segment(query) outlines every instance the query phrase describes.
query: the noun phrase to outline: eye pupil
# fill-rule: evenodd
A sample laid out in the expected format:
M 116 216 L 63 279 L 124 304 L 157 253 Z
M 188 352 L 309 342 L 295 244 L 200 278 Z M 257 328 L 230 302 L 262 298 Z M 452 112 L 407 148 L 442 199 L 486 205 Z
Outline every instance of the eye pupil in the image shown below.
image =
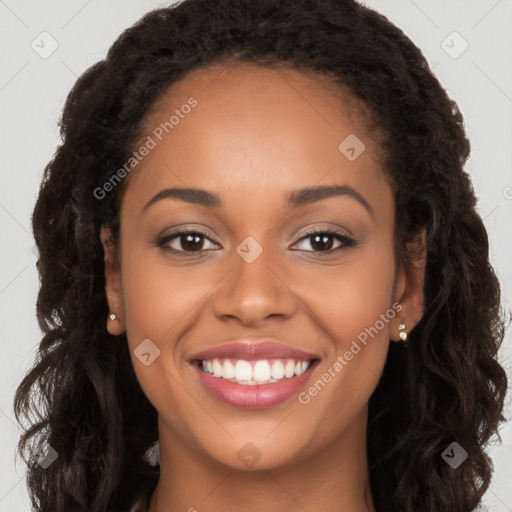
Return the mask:
M 319 250 L 319 251 L 332 249 L 332 245 L 333 241 L 331 235 L 324 234 L 322 235 L 312 235 L 312 240 L 311 246 L 312 246 L 314 250 Z M 327 244 L 328 247 L 326 247 L 322 244 Z M 330 243 L 328 243 L 329 241 L 330 239 Z M 320 241 L 319 243 L 317 242 Z
M 202 237 L 201 235 L 191 234 L 186 234 L 181 236 L 182 240 L 181 244 L 184 249 L 193 251 L 196 250 L 201 250 L 203 244 Z M 187 242 L 183 243 L 183 239 L 187 240 L 185 241 Z M 199 247 L 196 246 L 199 245 Z

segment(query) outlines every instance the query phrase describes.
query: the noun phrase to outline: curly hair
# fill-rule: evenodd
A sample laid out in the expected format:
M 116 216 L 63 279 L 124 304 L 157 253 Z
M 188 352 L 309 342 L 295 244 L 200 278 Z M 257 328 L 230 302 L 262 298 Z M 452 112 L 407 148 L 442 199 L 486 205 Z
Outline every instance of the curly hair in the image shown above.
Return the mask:
M 464 165 L 470 151 L 460 111 L 431 72 L 421 52 L 406 35 L 382 15 L 352 0 L 188 0 L 150 12 L 119 36 L 103 59 L 81 75 L 69 94 L 60 119 L 61 143 L 46 168 L 31 221 L 39 255 L 40 288 L 37 301 L 37 318 L 43 334 L 35 361 L 15 392 L 14 409 L 18 422 L 29 420 L 17 448 L 28 466 L 27 483 L 32 504 L 40 512 L 97 512 L 129 510 L 139 487 L 155 488 L 160 466 L 148 463 L 146 452 L 158 438 L 157 412 L 143 392 L 135 376 L 125 335 L 115 338 L 105 330 L 107 307 L 100 227 L 109 225 L 119 237 L 119 210 L 124 186 L 117 187 L 102 200 L 93 195 L 131 155 L 149 112 L 171 85 L 196 68 L 244 61 L 266 67 L 282 65 L 331 77 L 368 111 L 395 199 L 395 241 L 398 257 L 410 262 L 412 243 L 423 228 L 427 234 L 423 318 L 410 334 L 407 350 L 391 343 L 382 377 L 369 402 L 368 457 L 372 493 L 377 511 L 469 511 L 477 507 L 491 480 L 493 465 L 484 449 L 501 422 L 507 379 L 496 357 L 506 329 L 500 304 L 500 286 L 488 257 L 488 236 L 476 208 L 475 194 Z M 457 442 L 470 454 L 467 460 L 454 471 L 440 455 L 451 442 Z M 48 443 L 59 454 L 46 469 L 35 460 Z

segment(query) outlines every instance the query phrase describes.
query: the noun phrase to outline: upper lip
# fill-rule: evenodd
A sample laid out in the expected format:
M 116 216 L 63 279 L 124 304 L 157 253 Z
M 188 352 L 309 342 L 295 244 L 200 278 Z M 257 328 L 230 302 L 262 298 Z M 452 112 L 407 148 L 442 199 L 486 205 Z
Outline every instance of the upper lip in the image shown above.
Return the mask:
M 307 360 L 318 359 L 317 355 L 303 351 L 280 342 L 263 340 L 258 342 L 246 339 L 240 339 L 232 342 L 209 348 L 191 355 L 189 360 L 206 360 L 226 358 L 249 360 L 268 359 L 292 359 Z

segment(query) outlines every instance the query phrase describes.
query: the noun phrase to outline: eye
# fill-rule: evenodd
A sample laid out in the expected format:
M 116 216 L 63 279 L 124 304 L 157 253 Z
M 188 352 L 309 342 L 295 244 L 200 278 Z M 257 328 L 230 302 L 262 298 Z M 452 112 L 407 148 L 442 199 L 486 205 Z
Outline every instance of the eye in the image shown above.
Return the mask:
M 303 247 L 299 247 L 299 250 L 316 253 L 322 256 L 331 254 L 357 244 L 356 241 L 344 232 L 339 230 L 324 228 L 314 228 L 301 237 L 297 243 L 292 249 L 303 243 Z M 206 234 L 199 230 L 192 228 L 184 228 L 164 236 L 157 241 L 157 245 L 166 251 L 185 255 L 187 254 L 198 254 L 204 251 L 217 249 L 221 246 L 213 241 Z M 206 246 L 209 242 L 210 247 Z M 337 241 L 338 245 L 334 246 Z
M 178 253 L 196 253 L 207 250 L 211 250 L 212 248 L 204 247 L 206 240 L 215 248 L 219 246 L 214 242 L 205 234 L 197 229 L 185 228 L 176 231 L 159 239 L 157 243 L 159 247 L 161 247 L 166 251 Z
M 333 253 L 356 244 L 355 240 L 343 232 L 335 229 L 315 228 L 305 234 L 298 242 L 306 241 L 306 247 L 298 250 L 304 250 L 308 252 L 312 252 L 319 253 L 320 255 Z M 339 245 L 333 248 L 333 246 L 337 241 Z M 308 245 L 311 249 L 307 248 Z

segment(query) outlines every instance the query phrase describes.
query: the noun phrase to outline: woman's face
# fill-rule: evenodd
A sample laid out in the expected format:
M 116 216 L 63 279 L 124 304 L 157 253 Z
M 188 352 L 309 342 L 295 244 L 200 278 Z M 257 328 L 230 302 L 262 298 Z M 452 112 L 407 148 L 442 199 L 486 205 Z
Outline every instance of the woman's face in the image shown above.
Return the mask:
M 107 250 L 107 290 L 110 306 L 120 320 L 118 325 L 108 322 L 111 333 L 126 329 L 134 369 L 142 388 L 159 413 L 160 437 L 205 460 L 214 460 L 239 469 L 277 467 L 329 449 L 349 450 L 352 442 L 365 436 L 367 403 L 382 373 L 390 338 L 398 340 L 398 327 L 407 311 L 406 274 L 396 263 L 393 242 L 395 200 L 379 164 L 378 151 L 357 115 L 314 77 L 289 70 L 268 70 L 245 64 L 225 69 L 196 70 L 171 88 L 146 121 L 142 143 L 149 149 L 138 152 L 138 162 L 131 173 L 121 209 L 120 269 Z M 183 227 L 194 233 L 172 237 Z M 184 194 L 182 189 L 201 189 L 200 193 Z M 237 383 L 244 380 L 262 382 L 277 379 L 263 384 Z

